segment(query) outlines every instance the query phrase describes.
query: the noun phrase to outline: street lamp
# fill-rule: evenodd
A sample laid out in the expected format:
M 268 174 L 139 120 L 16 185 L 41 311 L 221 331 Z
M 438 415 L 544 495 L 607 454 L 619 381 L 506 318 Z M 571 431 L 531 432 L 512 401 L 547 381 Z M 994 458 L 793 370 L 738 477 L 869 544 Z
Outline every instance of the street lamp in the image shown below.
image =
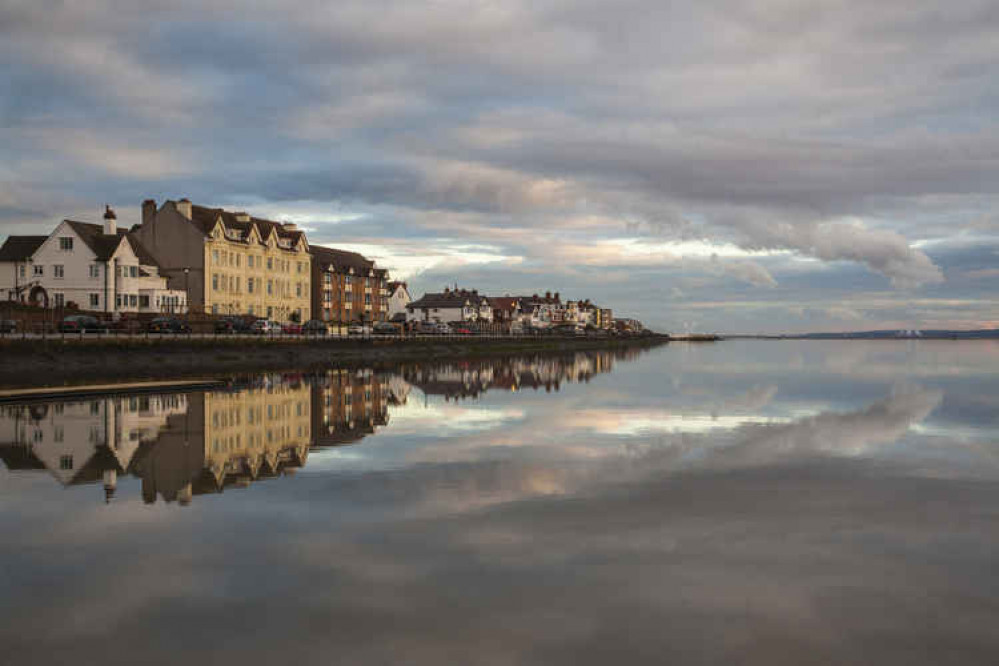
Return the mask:
M 190 301 L 189 286 L 189 279 L 190 267 L 184 267 L 183 270 L 185 277 L 185 295 L 186 303 L 188 311 L 190 310 L 189 305 Z

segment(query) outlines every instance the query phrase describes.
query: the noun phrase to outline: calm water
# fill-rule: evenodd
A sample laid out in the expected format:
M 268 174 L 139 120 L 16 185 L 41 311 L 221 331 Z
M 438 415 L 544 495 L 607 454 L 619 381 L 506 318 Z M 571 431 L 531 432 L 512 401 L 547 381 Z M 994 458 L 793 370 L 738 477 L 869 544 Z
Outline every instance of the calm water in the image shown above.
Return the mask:
M 0 408 L 0 664 L 602 664 L 611 663 L 844 664 L 999 664 L 999 345 L 987 342 L 743 342 L 699 346 L 673 345 L 637 355 L 595 354 L 402 367 L 392 374 L 361 371 L 252 377 L 224 391 L 114 397 Z

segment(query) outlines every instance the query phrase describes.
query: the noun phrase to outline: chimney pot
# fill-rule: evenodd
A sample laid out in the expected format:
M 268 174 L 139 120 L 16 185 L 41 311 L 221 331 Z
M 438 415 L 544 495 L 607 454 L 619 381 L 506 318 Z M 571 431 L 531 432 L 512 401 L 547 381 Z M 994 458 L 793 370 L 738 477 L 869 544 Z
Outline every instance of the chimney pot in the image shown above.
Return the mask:
M 116 222 L 116 215 L 109 205 L 106 205 L 106 210 L 104 214 L 104 234 L 113 235 L 117 233 Z

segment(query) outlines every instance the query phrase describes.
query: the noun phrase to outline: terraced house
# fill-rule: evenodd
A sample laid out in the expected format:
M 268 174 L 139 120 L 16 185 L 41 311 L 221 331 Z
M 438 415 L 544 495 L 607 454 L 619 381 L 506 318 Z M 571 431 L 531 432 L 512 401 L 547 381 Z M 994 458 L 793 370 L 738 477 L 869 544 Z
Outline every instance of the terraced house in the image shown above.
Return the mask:
M 315 318 L 325 321 L 343 323 L 385 321 L 388 309 L 387 270 L 375 267 L 375 262 L 357 253 L 313 245 L 310 249 L 312 256 L 312 308 Z
M 305 234 L 295 226 L 253 217 L 246 213 L 193 205 L 187 198 L 177 201 L 167 200 L 159 209 L 152 199 L 142 204 L 142 224 L 134 230 L 141 243 L 159 261 L 161 274 L 169 278 L 171 287 L 187 291 L 191 310 L 215 314 L 238 315 L 247 314 L 282 321 L 304 321 L 311 318 L 311 289 L 312 259 Z

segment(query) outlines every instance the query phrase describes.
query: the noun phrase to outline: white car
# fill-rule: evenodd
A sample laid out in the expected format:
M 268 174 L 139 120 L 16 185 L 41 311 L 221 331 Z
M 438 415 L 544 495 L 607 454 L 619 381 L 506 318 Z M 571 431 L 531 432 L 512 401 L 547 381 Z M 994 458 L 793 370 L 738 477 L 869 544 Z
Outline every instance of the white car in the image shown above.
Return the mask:
M 277 322 L 266 320 L 256 320 L 251 326 L 251 331 L 256 334 L 273 334 L 280 333 L 282 330 L 281 326 Z
M 371 328 L 367 326 L 357 323 L 353 323 L 348 326 L 348 335 L 371 335 Z

